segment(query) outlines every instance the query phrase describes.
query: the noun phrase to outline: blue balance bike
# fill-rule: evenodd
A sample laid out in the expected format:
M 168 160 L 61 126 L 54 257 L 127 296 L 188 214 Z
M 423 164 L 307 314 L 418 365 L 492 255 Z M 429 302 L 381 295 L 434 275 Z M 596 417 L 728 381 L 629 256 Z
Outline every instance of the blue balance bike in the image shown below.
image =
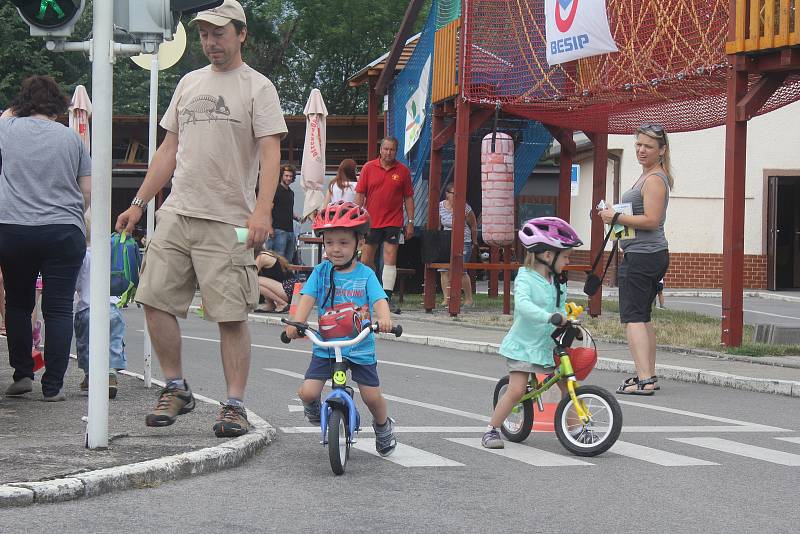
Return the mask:
M 333 389 L 321 404 L 320 417 L 322 444 L 328 446 L 329 458 L 332 470 L 337 475 L 343 474 L 348 460 L 351 446 L 355 441 L 356 435 L 360 428 L 360 416 L 353 398 L 354 392 L 353 388 L 347 385 L 347 365 L 343 360 L 341 348 L 357 344 L 367 337 L 370 333 L 378 331 L 378 324 L 366 324 L 356 337 L 347 340 L 323 341 L 319 332 L 305 323 L 282 319 L 283 323 L 295 327 L 301 336 L 306 336 L 317 346 L 335 349 L 335 360 L 331 380 Z M 402 327 L 398 325 L 393 328 L 391 332 L 398 337 L 402 334 Z M 285 344 L 291 341 L 283 331 L 280 338 Z

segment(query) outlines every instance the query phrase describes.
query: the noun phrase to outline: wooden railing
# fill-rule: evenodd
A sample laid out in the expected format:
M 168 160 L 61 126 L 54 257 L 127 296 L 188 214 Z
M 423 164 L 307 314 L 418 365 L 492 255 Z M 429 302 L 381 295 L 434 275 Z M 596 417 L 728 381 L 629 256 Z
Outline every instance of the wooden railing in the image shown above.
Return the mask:
M 800 6 L 800 0 L 735 0 L 735 12 L 730 15 L 735 18 L 735 40 L 727 42 L 725 51 L 729 54 L 756 52 L 771 49 L 800 45 L 800 34 L 797 17 L 797 10 Z
M 457 95 L 459 90 L 458 69 L 458 41 L 462 19 L 458 18 L 435 32 L 433 77 L 432 86 L 432 102 L 437 103 Z

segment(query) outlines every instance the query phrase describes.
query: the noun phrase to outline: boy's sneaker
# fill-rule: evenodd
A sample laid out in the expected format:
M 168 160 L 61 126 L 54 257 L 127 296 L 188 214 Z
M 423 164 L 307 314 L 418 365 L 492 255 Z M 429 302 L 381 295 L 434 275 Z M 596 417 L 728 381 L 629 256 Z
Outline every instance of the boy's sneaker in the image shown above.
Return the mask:
M 88 374 L 85 374 L 79 386 L 79 392 L 84 395 L 88 395 L 89 387 L 89 379 Z
M 309 423 L 317 425 L 321 423 L 321 403 L 319 399 L 307 404 L 305 403 L 303 404 L 304 414 Z
M 500 434 L 495 427 L 485 432 L 482 438 L 482 446 L 489 449 L 504 449 L 504 444 Z
M 246 415 L 246 411 L 244 407 L 230 405 L 222 403 L 222 407 L 213 427 L 216 436 L 221 438 L 226 437 L 234 437 L 243 435 L 247 433 L 251 426 Z
M 169 383 L 161 392 L 155 409 L 147 415 L 145 422 L 147 426 L 156 427 L 168 426 L 174 423 L 177 416 L 192 411 L 195 407 L 195 401 L 188 385 L 184 380 L 185 390 Z
M 397 444 L 394 432 L 394 420 L 387 416 L 387 421 L 380 430 L 374 421 L 373 423 L 373 427 L 376 437 L 376 451 L 383 457 L 389 456 L 394 450 Z
M 118 384 L 117 377 L 115 373 L 109 373 L 108 379 L 109 383 L 109 391 L 108 393 L 109 399 L 115 399 L 118 389 Z

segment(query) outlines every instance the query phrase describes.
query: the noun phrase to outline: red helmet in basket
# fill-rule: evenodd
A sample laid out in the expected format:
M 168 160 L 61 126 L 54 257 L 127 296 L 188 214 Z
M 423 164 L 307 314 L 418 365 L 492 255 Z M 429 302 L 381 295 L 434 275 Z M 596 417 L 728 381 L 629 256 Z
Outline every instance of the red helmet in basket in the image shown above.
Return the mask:
M 333 229 L 351 229 L 360 235 L 364 235 L 369 231 L 370 225 L 370 217 L 366 209 L 354 203 L 340 200 L 324 207 L 317 215 L 312 225 L 313 230 L 318 233 L 322 233 L 326 230 Z
M 576 348 L 568 348 L 567 351 L 569 355 L 575 377 L 579 381 L 585 380 L 594 368 L 597 362 L 597 351 L 593 348 L 578 347 Z M 557 356 L 555 359 L 556 366 L 560 365 L 560 360 Z

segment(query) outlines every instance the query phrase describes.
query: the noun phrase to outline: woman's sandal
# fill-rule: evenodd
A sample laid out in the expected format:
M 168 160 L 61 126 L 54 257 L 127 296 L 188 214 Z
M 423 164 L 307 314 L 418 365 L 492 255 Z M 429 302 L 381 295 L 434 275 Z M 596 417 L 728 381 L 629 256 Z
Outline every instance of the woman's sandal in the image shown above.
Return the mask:
M 655 375 L 653 375 L 650 379 L 654 385 L 653 391 L 657 391 L 661 389 L 659 385 L 657 384 L 658 380 L 657 376 Z
M 652 378 L 644 380 L 637 380 L 631 383 L 627 383 L 627 380 L 617 388 L 616 393 L 626 395 L 633 395 L 650 396 L 654 394 L 655 390 L 646 388 L 647 385 L 653 385 L 656 383 Z M 628 390 L 631 386 L 635 386 L 635 388 Z

